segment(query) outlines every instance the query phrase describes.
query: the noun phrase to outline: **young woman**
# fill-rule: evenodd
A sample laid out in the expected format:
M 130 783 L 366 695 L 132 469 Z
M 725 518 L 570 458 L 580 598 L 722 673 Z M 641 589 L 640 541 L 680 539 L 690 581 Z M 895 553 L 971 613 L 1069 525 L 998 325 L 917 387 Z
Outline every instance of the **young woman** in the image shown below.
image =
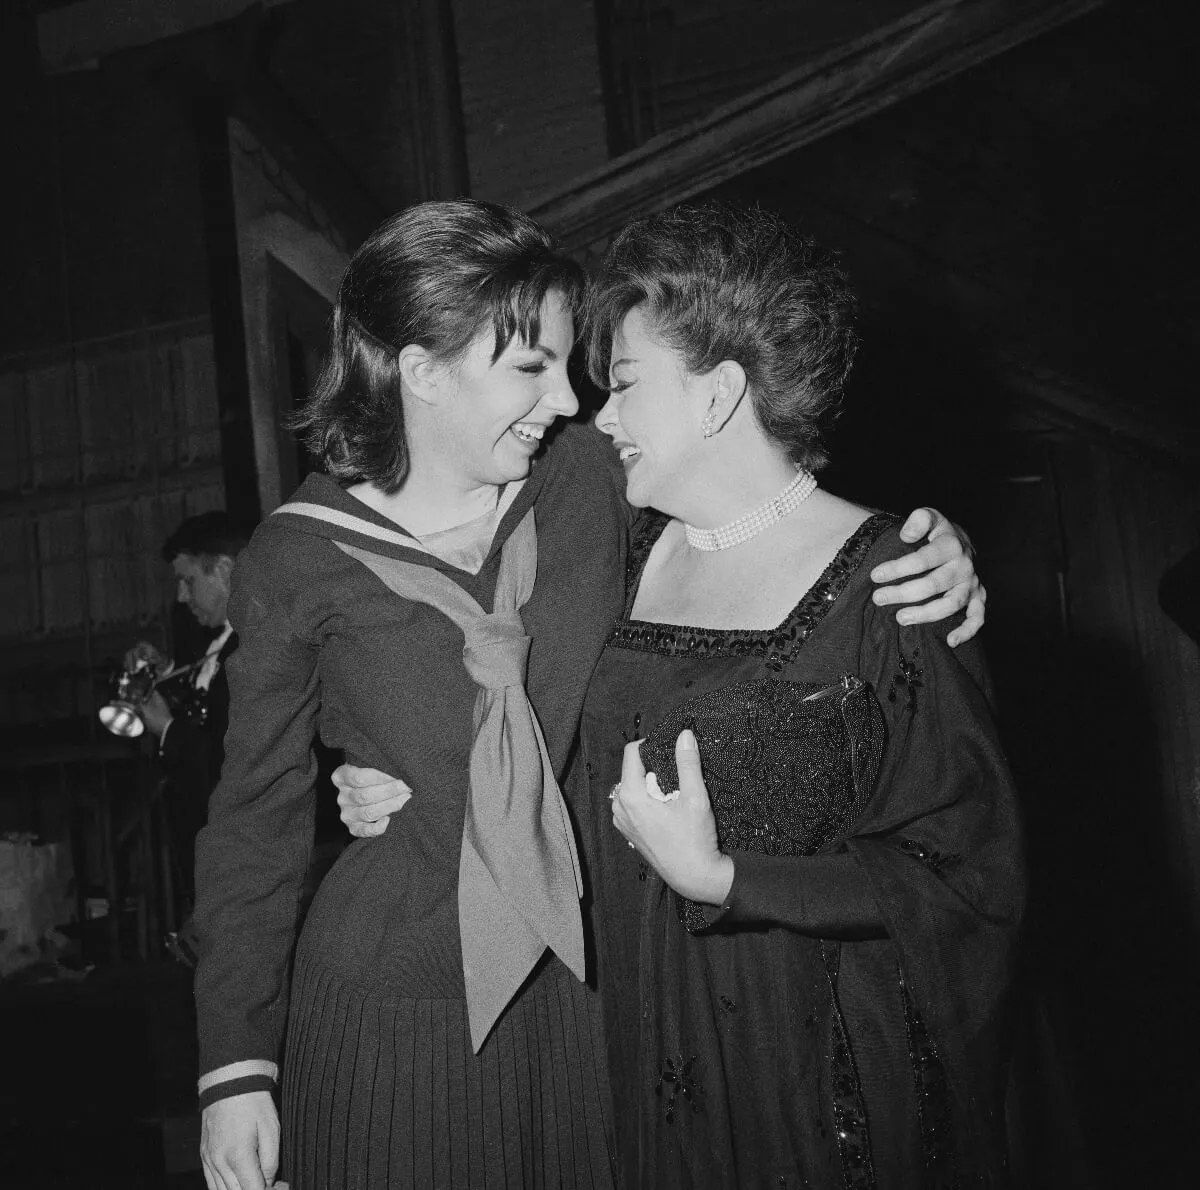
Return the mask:
M 197 851 L 197 921 L 203 944 L 196 985 L 201 1051 L 202 1154 L 210 1188 L 253 1190 L 276 1173 L 279 1129 L 271 1094 L 285 1036 L 282 1175 L 293 1187 L 611 1185 L 599 1055 L 592 1054 L 592 1000 L 585 989 L 577 856 L 557 781 L 574 743 L 585 685 L 619 601 L 628 516 L 604 442 L 587 427 L 565 426 L 533 468 L 544 435 L 579 408 L 566 373 L 583 277 L 531 220 L 498 206 L 467 201 L 419 205 L 386 222 L 357 251 L 338 292 L 329 363 L 305 411 L 305 428 L 327 467 L 263 524 L 238 562 L 229 613 L 241 643 L 228 671 L 232 699 L 225 765 Z M 401 832 L 349 847 L 323 880 L 295 949 L 296 904 L 311 842 L 315 772 L 311 746 L 315 732 L 357 764 L 401 771 L 420 792 Z

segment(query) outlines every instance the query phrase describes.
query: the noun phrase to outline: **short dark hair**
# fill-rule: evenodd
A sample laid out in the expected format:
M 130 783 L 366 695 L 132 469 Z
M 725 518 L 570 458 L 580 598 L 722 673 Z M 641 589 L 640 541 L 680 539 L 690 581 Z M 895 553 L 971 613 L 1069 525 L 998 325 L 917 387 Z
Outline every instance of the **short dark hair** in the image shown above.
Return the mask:
M 840 409 L 842 392 L 856 353 L 856 300 L 834 254 L 799 234 L 777 216 L 760 209 L 739 209 L 716 203 L 699 206 L 687 205 L 632 221 L 611 242 L 592 290 L 587 331 L 588 369 L 593 382 L 607 390 L 612 338 L 631 309 L 642 306 L 652 331 L 681 356 L 689 372 L 704 373 L 726 359 L 737 361 L 746 371 L 753 410 L 765 433 L 787 451 L 794 462 L 815 472 L 829 461 L 822 441 Z
M 214 510 L 186 518 L 163 543 L 162 558 L 169 563 L 182 554 L 202 559 L 212 559 L 223 555 L 235 559 L 248 542 L 252 531 L 222 510 Z
M 408 473 L 409 455 L 404 426 L 398 355 L 406 345 L 418 344 L 443 361 L 458 361 L 478 336 L 493 328 L 496 360 L 517 334 L 528 344 L 538 341 L 541 305 L 552 291 L 561 293 L 574 315 L 581 308 L 585 274 L 577 263 L 557 253 L 550 235 L 523 213 L 491 202 L 458 199 L 417 204 L 386 220 L 356 251 L 341 282 L 333 315 L 328 360 L 301 412 L 291 423 L 332 477 L 344 483 L 370 481 L 390 493 L 399 489 Z

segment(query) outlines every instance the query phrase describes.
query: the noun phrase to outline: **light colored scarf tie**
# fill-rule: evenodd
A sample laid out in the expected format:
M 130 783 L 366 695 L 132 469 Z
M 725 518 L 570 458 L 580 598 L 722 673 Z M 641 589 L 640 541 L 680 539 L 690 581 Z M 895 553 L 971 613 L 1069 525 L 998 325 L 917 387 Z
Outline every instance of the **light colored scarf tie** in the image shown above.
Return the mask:
M 572 829 L 539 724 L 524 687 L 530 644 L 519 613 L 534 589 L 538 549 L 532 508 L 503 545 L 492 614 L 437 569 L 388 557 L 335 540 L 334 544 L 374 572 L 391 590 L 406 599 L 431 605 L 455 622 L 464 634 L 463 664 L 478 689 L 473 716 L 474 729 L 458 883 L 459 921 L 469 1024 L 475 1053 L 548 945 L 581 981 L 585 975 L 584 948 L 579 902 L 582 881 Z M 311 505 L 290 505 L 275 510 L 313 516 L 371 536 L 384 536 L 372 523 Z M 402 816 L 391 829 L 404 829 Z

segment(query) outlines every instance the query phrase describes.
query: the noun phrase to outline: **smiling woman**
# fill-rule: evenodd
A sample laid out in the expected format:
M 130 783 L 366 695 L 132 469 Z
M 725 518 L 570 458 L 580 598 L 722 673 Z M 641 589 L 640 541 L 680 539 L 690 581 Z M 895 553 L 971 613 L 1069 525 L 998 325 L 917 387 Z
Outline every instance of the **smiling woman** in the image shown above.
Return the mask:
M 197 851 L 198 923 L 204 942 L 196 983 L 201 1049 L 202 1156 L 211 1188 L 250 1190 L 280 1172 L 293 1188 L 355 1184 L 609 1187 L 612 1183 L 593 999 L 585 988 L 579 864 L 559 785 L 575 738 L 585 682 L 619 602 L 629 515 L 614 458 L 590 427 L 550 428 L 579 409 L 566 374 L 583 277 L 532 221 L 509 209 L 466 200 L 413 207 L 385 223 L 358 250 L 339 289 L 328 365 L 297 423 L 325 464 L 259 529 L 238 564 L 229 612 L 242 644 L 228 673 L 233 704 L 225 765 Z M 315 732 L 354 762 L 401 775 L 415 793 L 402 831 L 348 848 L 323 881 L 293 952 L 296 898 L 312 836 Z M 271 1094 L 282 1056 L 282 1136 Z
M 332 477 L 343 483 L 369 485 L 391 497 L 407 485 L 414 448 L 436 456 L 430 461 L 452 473 L 462 468 L 465 487 L 504 483 L 527 474 L 528 465 L 513 476 L 511 460 L 497 477 L 479 458 L 461 457 L 456 431 L 465 428 L 474 440 L 502 415 L 509 415 L 492 447 L 517 423 L 546 427 L 562 412 L 573 414 L 578 407 L 566 376 L 566 364 L 574 339 L 574 321 L 584 289 L 579 266 L 553 253 L 546 233 L 518 213 L 488 203 L 422 204 L 388 220 L 363 244 L 342 282 L 335 307 L 329 360 L 308 402 L 293 423 Z M 472 464 L 485 474 L 471 475 Z
M 573 317 L 569 296 L 560 289 L 550 290 L 530 319 L 526 331 L 514 336 L 497 355 L 490 326 L 475 336 L 458 358 L 447 359 L 416 343 L 408 343 L 396 354 L 407 438 L 417 456 L 402 488 L 392 492 L 368 481 L 348 489 L 370 504 L 372 488 L 383 498 L 373 506 L 410 526 L 418 523 L 439 528 L 461 522 L 461 513 L 471 509 L 446 500 L 447 483 L 461 491 L 461 500 L 495 501 L 498 487 L 525 479 L 546 430 L 558 418 L 575 414 L 579 407 L 567 376 L 567 360 L 573 344 Z
M 626 606 L 589 681 L 580 742 L 586 801 L 612 817 L 579 815 L 595 893 L 596 947 L 617 1144 L 626 1184 L 667 1188 L 1004 1186 L 1005 1014 L 1023 900 L 1021 841 L 1011 777 L 999 743 L 977 650 L 952 650 L 938 630 L 900 626 L 871 601 L 872 569 L 907 554 L 897 522 L 821 490 L 813 474 L 827 459 L 822 438 L 854 355 L 853 299 L 833 257 L 765 211 L 713 207 L 680 208 L 633 222 L 614 238 L 597 280 L 590 355 L 593 375 L 611 388 L 597 423 L 619 449 L 631 503 L 653 509 L 636 527 Z

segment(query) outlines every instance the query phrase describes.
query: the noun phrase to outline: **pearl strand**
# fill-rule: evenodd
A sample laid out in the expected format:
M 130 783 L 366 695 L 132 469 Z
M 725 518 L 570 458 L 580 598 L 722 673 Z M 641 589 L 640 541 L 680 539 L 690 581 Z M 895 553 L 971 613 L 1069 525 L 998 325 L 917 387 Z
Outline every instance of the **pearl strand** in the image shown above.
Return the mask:
M 757 509 L 725 525 L 712 529 L 698 528 L 686 523 L 684 525 L 686 538 L 690 546 L 701 551 L 714 552 L 741 544 L 758 535 L 796 509 L 818 488 L 817 479 L 805 469 L 798 469 L 796 476 L 784 490 Z

